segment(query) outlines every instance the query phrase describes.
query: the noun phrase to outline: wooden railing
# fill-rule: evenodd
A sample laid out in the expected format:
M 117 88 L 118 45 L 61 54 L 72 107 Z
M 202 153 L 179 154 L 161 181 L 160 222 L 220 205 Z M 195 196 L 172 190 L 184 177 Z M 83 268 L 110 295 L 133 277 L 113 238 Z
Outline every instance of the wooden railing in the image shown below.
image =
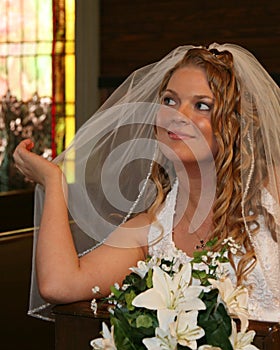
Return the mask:
M 79 302 L 77 303 L 57 306 L 54 308 L 55 320 L 55 342 L 56 346 L 55 350 L 66 350 L 91 349 L 90 342 L 93 338 L 101 337 L 100 333 L 103 321 L 109 324 L 109 313 L 104 309 L 99 310 L 95 316 L 90 308 L 90 302 Z M 280 350 L 280 331 L 279 324 L 273 323 L 254 321 L 250 321 L 250 329 L 254 329 L 256 331 L 256 335 L 254 339 L 254 344 L 261 350 Z

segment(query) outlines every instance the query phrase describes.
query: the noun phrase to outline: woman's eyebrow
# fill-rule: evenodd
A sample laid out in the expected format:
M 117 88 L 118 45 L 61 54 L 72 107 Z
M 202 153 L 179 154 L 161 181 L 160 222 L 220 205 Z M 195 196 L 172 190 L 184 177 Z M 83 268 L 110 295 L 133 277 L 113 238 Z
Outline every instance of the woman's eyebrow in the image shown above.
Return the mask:
M 215 99 L 212 97 L 208 95 L 194 95 L 194 97 L 198 99 L 202 99 L 206 98 L 214 102 Z
M 213 103 L 215 99 L 212 97 L 208 95 L 194 95 L 193 97 L 197 99 L 202 99 L 206 98 L 212 101 Z M 162 95 L 166 92 L 169 92 L 173 94 L 179 98 L 179 96 L 177 92 L 171 89 L 166 89 L 162 91 L 161 95 Z
M 173 93 L 177 95 L 176 91 L 175 91 L 171 89 L 166 89 L 162 91 L 165 92 L 169 92 Z
M 166 89 L 161 92 L 161 97 L 164 93 L 168 92 L 173 94 L 177 96 L 178 97 L 179 97 L 178 93 L 175 91 L 171 89 Z

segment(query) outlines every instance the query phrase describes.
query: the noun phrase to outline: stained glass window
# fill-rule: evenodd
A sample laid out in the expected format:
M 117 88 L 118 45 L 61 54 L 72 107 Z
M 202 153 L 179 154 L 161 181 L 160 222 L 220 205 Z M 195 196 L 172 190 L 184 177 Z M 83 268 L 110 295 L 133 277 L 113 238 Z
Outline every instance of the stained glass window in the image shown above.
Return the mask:
M 12 155 L 14 148 L 23 138 L 30 137 L 35 141 L 35 152 L 49 159 L 62 151 L 72 138 L 74 133 L 75 55 L 74 43 L 75 39 L 75 0 L 1 0 L 0 5 L 0 99 L 0 192 L 29 187 L 13 166 Z

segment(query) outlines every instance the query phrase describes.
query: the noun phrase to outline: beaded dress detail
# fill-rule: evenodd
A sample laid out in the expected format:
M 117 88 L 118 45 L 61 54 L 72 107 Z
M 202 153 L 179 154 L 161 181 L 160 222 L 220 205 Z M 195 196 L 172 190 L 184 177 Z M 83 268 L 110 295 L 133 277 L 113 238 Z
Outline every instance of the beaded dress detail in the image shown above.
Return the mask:
M 254 239 L 254 245 L 263 258 L 256 265 L 254 269 L 249 275 L 246 281 L 246 285 L 249 290 L 249 301 L 248 306 L 249 310 L 249 318 L 253 320 L 276 322 L 280 322 L 280 298 L 277 279 L 278 273 L 278 248 L 277 244 L 272 238 L 265 225 L 262 217 L 259 218 L 260 229 L 257 235 Z M 175 212 L 176 201 L 178 188 L 178 181 L 176 181 L 172 189 L 168 194 L 164 205 L 157 216 L 157 221 L 151 225 L 149 233 L 149 254 L 158 256 L 168 252 L 173 249 L 177 249 L 172 239 L 173 219 Z M 263 197 L 263 203 L 269 212 L 273 214 L 273 199 L 268 191 L 264 190 Z M 228 262 L 226 265 L 229 275 L 234 283 L 236 282 L 235 273 Z M 192 260 L 188 255 L 178 249 L 182 263 Z M 270 276 L 269 281 L 265 276 Z

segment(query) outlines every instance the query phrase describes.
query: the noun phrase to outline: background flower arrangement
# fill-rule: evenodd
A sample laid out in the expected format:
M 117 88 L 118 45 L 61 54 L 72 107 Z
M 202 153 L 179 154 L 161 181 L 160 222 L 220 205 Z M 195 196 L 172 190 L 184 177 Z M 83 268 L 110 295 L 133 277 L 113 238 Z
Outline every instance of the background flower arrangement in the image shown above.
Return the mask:
M 215 244 L 216 240 L 209 241 L 202 251 L 195 252 L 194 258 L 186 262 L 186 255 L 172 246 L 167 257 L 162 255 L 150 257 L 145 261 L 139 261 L 136 267 L 131 267 L 132 273 L 126 277 L 121 288 L 117 285 L 113 286 L 111 295 L 103 300 L 111 305 L 110 310 L 111 331 L 103 322 L 102 338 L 95 339 L 91 343 L 93 349 L 139 350 L 144 349 L 152 350 L 163 349 L 169 350 L 190 349 L 209 350 L 213 349 L 232 350 L 252 350 L 257 349 L 252 343 L 255 333 L 254 331 L 247 331 L 248 325 L 248 314 L 247 310 L 248 292 L 246 288 L 242 286 L 234 288 L 226 273 L 224 265 L 228 261 L 227 256 L 229 249 L 234 254 L 239 248 L 231 238 L 223 241 L 223 249 L 219 252 L 212 252 L 211 247 Z M 233 317 L 240 319 L 240 331 L 238 332 Z M 92 299 L 92 311 L 97 312 L 96 299 Z M 93 292 L 98 294 L 98 287 L 94 287 Z
M 24 102 L 19 100 L 8 91 L 6 95 L 1 97 L 0 104 L 0 191 L 6 191 L 29 188 L 35 185 L 26 182 L 22 174 L 18 172 L 14 165 L 13 158 L 13 153 L 19 142 L 26 138 L 31 138 L 34 143 L 33 153 L 34 152 L 49 160 L 52 160 L 51 137 L 51 114 L 52 102 L 49 97 L 40 97 L 35 93 L 29 101 Z

